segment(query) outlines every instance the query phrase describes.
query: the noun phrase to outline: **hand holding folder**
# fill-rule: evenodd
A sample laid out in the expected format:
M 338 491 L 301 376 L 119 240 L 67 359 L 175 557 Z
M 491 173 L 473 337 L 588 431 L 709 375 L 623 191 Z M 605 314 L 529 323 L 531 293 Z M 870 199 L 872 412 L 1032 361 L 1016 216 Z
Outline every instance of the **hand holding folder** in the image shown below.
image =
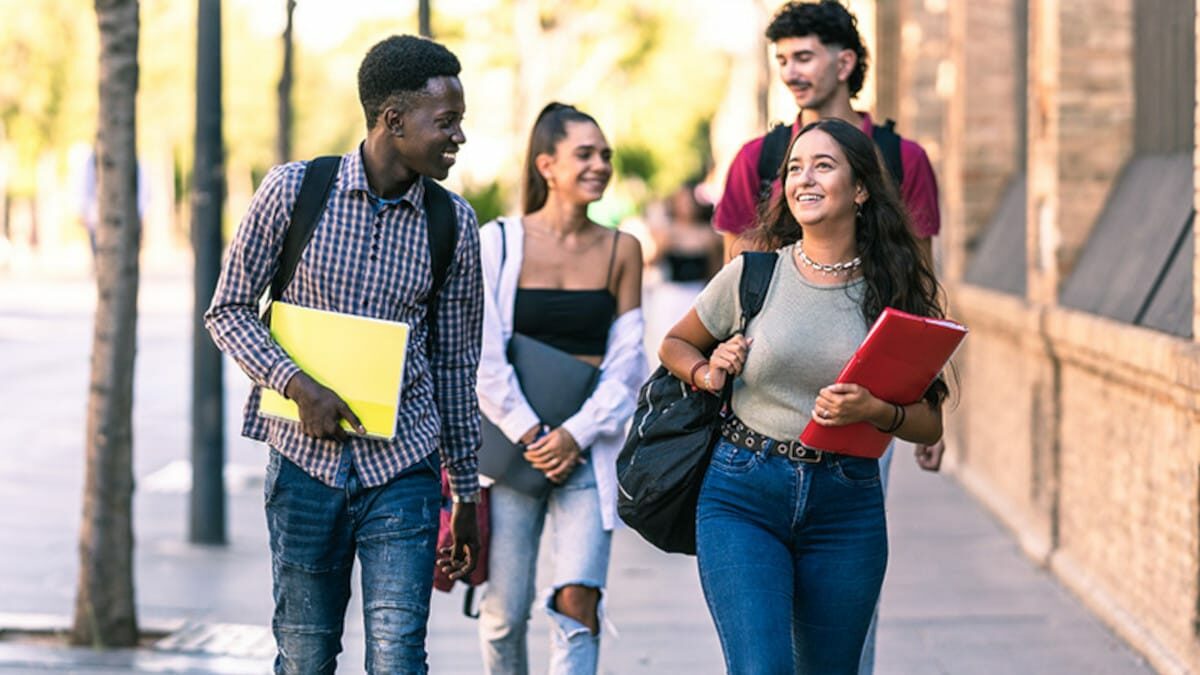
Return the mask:
M 967 328 L 953 321 L 916 316 L 891 308 L 885 308 L 859 347 L 838 376 L 835 382 L 859 384 L 883 401 L 905 405 L 918 401 L 945 366 L 967 333 Z M 866 422 L 828 428 L 810 420 L 799 439 L 805 446 L 835 453 L 872 458 L 881 456 L 892 438 Z
M 365 427 L 367 437 L 386 440 L 395 438 L 399 403 L 409 331 L 408 324 L 314 309 L 277 301 L 273 303 L 270 324 L 271 336 L 303 371 L 318 383 L 330 389 L 347 404 Z M 263 389 L 259 411 L 261 415 L 299 422 L 299 411 L 295 403 L 270 389 Z M 341 427 L 348 432 L 353 431 L 344 420 Z

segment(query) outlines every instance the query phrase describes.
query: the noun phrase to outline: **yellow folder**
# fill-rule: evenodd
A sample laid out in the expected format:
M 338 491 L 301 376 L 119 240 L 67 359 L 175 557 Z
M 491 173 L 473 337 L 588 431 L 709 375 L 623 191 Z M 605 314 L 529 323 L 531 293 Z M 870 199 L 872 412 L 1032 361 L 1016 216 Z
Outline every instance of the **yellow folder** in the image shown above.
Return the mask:
M 407 344 L 410 328 L 408 324 L 307 308 L 283 302 L 273 302 L 271 312 L 270 333 L 301 369 L 315 380 L 338 394 L 360 419 L 369 437 L 394 439 Z M 259 414 L 299 422 L 298 405 L 277 392 L 263 388 Z M 341 425 L 349 431 L 350 427 L 344 420 Z

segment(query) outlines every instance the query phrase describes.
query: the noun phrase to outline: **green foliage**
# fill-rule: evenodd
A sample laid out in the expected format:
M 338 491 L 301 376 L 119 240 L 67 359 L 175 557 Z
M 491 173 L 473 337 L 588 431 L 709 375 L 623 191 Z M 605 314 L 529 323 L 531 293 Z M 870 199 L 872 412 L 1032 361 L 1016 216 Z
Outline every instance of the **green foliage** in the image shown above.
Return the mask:
M 493 181 L 485 185 L 477 187 L 471 186 L 465 187 L 462 192 L 462 196 L 471 204 L 475 211 L 478 221 L 481 225 L 504 214 L 504 206 L 503 192 L 499 181 Z
M 35 166 L 44 151 L 54 145 L 64 149 L 72 143 L 91 142 L 94 136 L 97 91 L 96 78 L 98 40 L 94 12 L 79 12 L 78 2 L 70 0 L 45 0 L 34 5 L 16 2 L 0 2 L 0 71 L 7 75 L 0 79 L 0 121 L 14 146 L 17 164 L 9 191 L 21 196 L 32 196 L 35 189 Z
M 640 143 L 629 142 L 618 146 L 614 149 L 613 160 L 614 168 L 621 177 L 628 178 L 637 178 L 647 183 L 651 182 L 657 171 L 657 161 L 653 151 Z
M 665 192 L 708 167 L 707 131 L 729 71 L 724 53 L 697 47 L 695 5 L 687 0 L 488 0 L 465 12 L 461 3 L 433 1 L 437 36 L 462 58 L 468 103 L 463 167 L 451 176 L 481 186 L 467 189 L 482 216 L 497 214 L 516 200 L 502 186 L 516 184 L 529 121 L 520 117 L 551 99 L 569 100 L 596 116 L 614 148 L 619 182 L 610 190 L 636 206 L 651 192 Z M 4 137 L 18 159 L 9 190 L 32 195 L 37 158 L 51 151 L 63 166 L 71 145 L 92 142 L 96 121 L 98 39 L 95 13 L 85 0 L 0 1 L 0 117 Z M 399 3 L 395 11 L 365 19 L 336 45 L 314 47 L 298 31 L 295 42 L 293 160 L 353 149 L 365 132 L 354 76 L 366 47 L 387 35 L 416 31 L 416 3 Z M 139 152 L 170 159 L 180 189 L 190 184 L 195 102 L 195 2 L 143 2 L 140 16 Z M 277 87 L 282 59 L 281 37 L 261 25 L 262 0 L 229 0 L 223 3 L 224 131 L 229 172 L 259 178 L 275 162 Z M 522 63 L 521 45 L 515 41 L 518 2 L 535 10 L 540 30 L 538 63 Z M 536 93 L 538 101 L 516 99 L 523 86 Z M 469 164 L 487 150 L 483 171 Z M 277 2 L 281 22 L 284 1 Z M 186 204 L 185 189 L 176 198 Z

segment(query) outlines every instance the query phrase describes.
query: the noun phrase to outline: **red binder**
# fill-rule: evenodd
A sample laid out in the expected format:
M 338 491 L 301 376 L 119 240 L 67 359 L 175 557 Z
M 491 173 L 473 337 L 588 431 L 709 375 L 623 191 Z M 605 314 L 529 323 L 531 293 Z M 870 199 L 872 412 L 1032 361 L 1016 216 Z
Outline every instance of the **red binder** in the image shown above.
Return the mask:
M 966 327 L 953 321 L 916 316 L 889 307 L 884 310 L 837 378 L 837 383 L 854 383 L 866 388 L 876 397 L 889 402 L 908 404 L 918 401 L 949 360 L 968 332 Z M 808 447 L 841 454 L 872 458 L 881 457 L 892 437 L 866 422 L 836 427 L 821 426 L 810 419 L 799 440 Z

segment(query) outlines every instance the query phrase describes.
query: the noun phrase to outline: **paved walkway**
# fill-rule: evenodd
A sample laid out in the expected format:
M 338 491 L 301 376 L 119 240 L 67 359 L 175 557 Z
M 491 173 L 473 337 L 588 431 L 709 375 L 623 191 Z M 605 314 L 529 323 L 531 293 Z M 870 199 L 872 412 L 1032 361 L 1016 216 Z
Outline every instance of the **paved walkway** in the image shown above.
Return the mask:
M 228 547 L 201 547 L 186 543 L 190 346 L 188 278 L 165 265 L 143 271 L 135 409 L 136 519 L 136 589 L 142 627 L 177 633 L 153 647 L 100 653 L 59 648 L 16 635 L 10 629 L 65 626 L 71 613 L 77 566 L 76 537 L 80 520 L 84 422 L 94 289 L 84 275 L 0 276 L 0 426 L 10 431 L 0 442 L 0 637 L 0 672 L 112 672 L 268 673 L 269 669 L 270 572 L 261 502 L 264 450 L 236 436 L 246 384 L 243 374 L 228 365 Z M 892 557 L 884 592 L 877 673 L 1147 673 L 1151 670 L 1050 577 L 1021 555 L 1011 536 L 949 477 L 921 473 L 906 456 L 897 456 L 889 507 Z M 610 618 L 619 633 L 604 638 L 603 673 L 722 673 L 719 647 L 699 590 L 694 559 L 661 554 L 624 530 L 615 537 L 609 597 Z M 474 623 L 459 614 L 460 596 L 436 594 L 429 640 L 432 673 L 480 673 Z M 361 672 L 361 608 L 355 603 L 349 613 L 342 672 Z M 537 616 L 531 648 L 534 664 L 545 664 L 546 622 Z

